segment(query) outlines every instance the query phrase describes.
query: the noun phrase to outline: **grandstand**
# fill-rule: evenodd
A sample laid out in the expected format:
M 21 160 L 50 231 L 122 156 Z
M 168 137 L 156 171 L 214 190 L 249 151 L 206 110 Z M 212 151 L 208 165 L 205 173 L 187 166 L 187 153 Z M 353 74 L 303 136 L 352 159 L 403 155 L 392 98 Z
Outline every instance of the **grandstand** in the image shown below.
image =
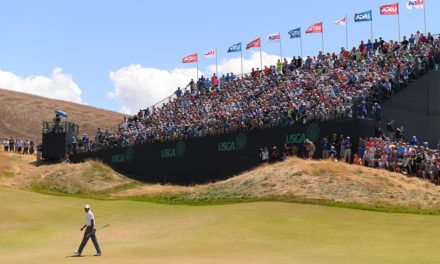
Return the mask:
M 337 133 L 349 135 L 354 139 L 373 136 L 380 132 L 382 113 L 381 105 L 386 105 L 393 97 L 409 90 L 420 77 L 425 76 L 440 63 L 440 39 L 435 35 L 418 33 L 401 42 L 383 40 L 368 44 L 363 43 L 350 50 L 341 49 L 340 53 L 319 53 L 316 57 L 294 58 L 289 62 L 285 59 L 281 67 L 272 66 L 240 76 L 232 74 L 221 77 L 219 82 L 214 74 L 211 78 L 201 77 L 197 82 L 191 81 L 185 90 L 179 90 L 172 96 L 156 105 L 141 111 L 131 118 L 125 118 L 117 131 L 98 131 L 94 149 L 100 152 L 83 154 L 72 160 L 81 160 L 89 156 L 99 157 L 142 180 L 160 182 L 203 182 L 224 179 L 258 164 L 258 149 L 266 146 L 295 145 L 300 155 L 303 142 L 308 138 L 318 145 L 315 157 L 319 157 L 319 141 L 321 137 Z M 203 160 L 208 168 L 204 171 L 199 163 Z M 436 136 L 432 134 L 427 137 L 433 144 Z M 413 130 L 419 134 L 423 138 L 423 131 Z M 199 161 L 193 164 L 189 161 L 195 158 Z M 166 167 L 179 167 L 167 171 Z M 357 148 L 357 142 L 353 142 L 353 148 Z M 139 164 L 148 164 L 148 169 Z M 291 134 L 295 140 L 288 140 Z M 140 159 L 137 153 L 143 153 Z M 438 128 L 438 117 L 435 124 Z

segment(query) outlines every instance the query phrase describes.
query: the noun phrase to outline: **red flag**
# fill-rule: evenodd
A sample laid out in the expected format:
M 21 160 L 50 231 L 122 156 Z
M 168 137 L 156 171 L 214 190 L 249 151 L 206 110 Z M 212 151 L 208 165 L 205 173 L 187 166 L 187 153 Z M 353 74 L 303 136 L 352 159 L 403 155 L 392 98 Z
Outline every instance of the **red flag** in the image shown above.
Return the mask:
M 259 38 L 256 39 L 247 44 L 246 49 L 254 48 L 259 47 L 261 47 L 261 39 Z
M 182 59 L 182 63 L 193 63 L 198 61 L 198 54 L 196 53 L 189 55 L 185 57 Z
M 316 23 L 310 26 L 305 32 L 306 33 L 322 33 L 323 31 L 322 22 L 318 22 L 320 23 Z
M 383 15 L 398 15 L 399 13 L 399 4 L 397 3 L 393 4 L 391 4 L 380 6 L 380 14 Z

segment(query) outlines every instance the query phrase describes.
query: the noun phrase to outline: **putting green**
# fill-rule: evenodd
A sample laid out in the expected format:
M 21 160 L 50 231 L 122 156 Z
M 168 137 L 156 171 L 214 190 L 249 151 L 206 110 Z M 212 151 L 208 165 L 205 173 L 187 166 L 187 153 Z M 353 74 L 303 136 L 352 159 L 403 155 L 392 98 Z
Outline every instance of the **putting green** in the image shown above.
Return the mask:
M 273 202 L 266 202 L 211 206 L 178 206 L 129 201 L 99 201 L 76 198 L 50 196 L 0 187 L 0 229 L 0 263 L 274 263 L 438 263 L 440 258 L 440 218 L 436 216 L 382 213 L 309 205 Z M 82 236 L 79 229 L 83 224 L 85 215 L 81 205 L 90 203 L 97 219 L 97 226 L 111 225 L 97 233 L 103 252 L 102 257 L 93 257 L 94 249 L 90 241 L 84 251 L 85 257 L 80 258 L 70 257 L 72 250 L 77 248 Z

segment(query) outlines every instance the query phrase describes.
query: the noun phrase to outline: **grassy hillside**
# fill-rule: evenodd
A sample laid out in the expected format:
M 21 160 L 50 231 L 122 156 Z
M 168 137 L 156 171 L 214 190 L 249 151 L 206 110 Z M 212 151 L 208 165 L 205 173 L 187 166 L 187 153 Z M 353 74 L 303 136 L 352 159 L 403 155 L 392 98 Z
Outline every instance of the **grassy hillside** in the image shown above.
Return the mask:
M 5 213 L 0 219 L 2 234 L 0 238 L 0 263 L 7 263 L 109 263 L 253 263 L 326 263 L 330 264 L 375 263 L 438 263 L 439 258 L 440 230 L 438 226 L 438 216 L 380 213 L 339 208 L 276 202 L 265 202 L 210 206 L 179 206 L 130 201 L 113 201 L 42 195 L 0 186 L 0 200 L 9 202 L 0 202 L 0 210 Z M 85 257 L 80 259 L 71 257 L 72 250 L 77 248 L 83 234 L 78 230 L 83 224 L 85 216 L 81 205 L 90 203 L 97 219 L 98 227 L 107 224 L 111 226 L 97 233 L 103 253 L 103 257 L 93 257 L 94 249 L 90 242 L 84 250 Z
M 110 199 L 129 198 L 127 199 L 177 204 L 215 204 L 252 201 L 284 201 L 320 204 L 392 212 L 406 212 L 440 214 L 440 187 L 431 184 L 422 180 L 380 170 L 326 161 L 309 161 L 293 158 L 281 163 L 263 166 L 224 181 L 210 184 L 191 186 L 180 186 L 140 183 L 129 179 L 115 172 L 107 166 L 97 161 L 90 161 L 80 164 L 45 164 L 35 167 L 33 161 L 33 157 L 4 154 L 0 151 L 0 158 L 7 167 L 2 174 L 0 166 L 0 185 L 12 186 L 47 193 Z
M 0 89 L 0 139 L 4 137 L 28 138 L 37 141 L 41 141 L 42 121 L 52 121 L 55 109 L 64 109 L 69 115 L 69 120 L 80 125 L 80 129 L 82 133 L 86 133 L 94 136 L 98 127 L 105 128 L 116 128 L 117 124 L 123 119 L 123 115 L 118 113 L 100 109 L 84 105 L 72 103 L 64 101 L 50 99 L 32 95 Z

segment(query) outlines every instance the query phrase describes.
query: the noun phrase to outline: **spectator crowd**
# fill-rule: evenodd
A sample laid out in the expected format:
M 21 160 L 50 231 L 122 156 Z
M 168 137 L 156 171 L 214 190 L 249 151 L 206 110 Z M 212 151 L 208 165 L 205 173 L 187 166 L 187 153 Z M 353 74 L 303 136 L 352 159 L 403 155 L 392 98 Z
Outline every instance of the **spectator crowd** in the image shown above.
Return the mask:
M 17 140 L 11 137 L 9 138 L 4 138 L 2 141 L 3 148 L 5 152 L 13 152 L 19 154 L 28 155 L 33 155 L 35 151 L 34 146 L 34 142 L 32 141 L 19 138 Z
M 218 78 L 215 74 L 210 78 L 201 77 L 198 81 L 192 80 L 185 89 L 178 88 L 173 98 L 158 107 L 140 110 L 138 114 L 130 118 L 124 118 L 117 131 L 98 130 L 96 136 L 94 145 L 87 143 L 82 147 L 90 149 L 121 147 L 159 141 L 175 140 L 221 134 L 241 130 L 248 130 L 305 123 L 314 120 L 318 121 L 345 118 L 373 118 L 380 123 L 381 117 L 381 103 L 402 89 L 429 69 L 440 63 L 440 40 L 429 34 L 425 36 L 418 31 L 408 39 L 404 38 L 402 42 L 386 41 L 381 38 L 375 41 L 361 42 L 359 46 L 350 50 L 342 48 L 340 53 L 320 53 L 313 57 L 308 56 L 305 60 L 296 56 L 289 62 L 285 59 L 278 62 L 275 66 L 253 69 L 251 73 L 240 77 L 229 73 Z M 76 144 L 84 144 L 83 140 L 76 139 Z

